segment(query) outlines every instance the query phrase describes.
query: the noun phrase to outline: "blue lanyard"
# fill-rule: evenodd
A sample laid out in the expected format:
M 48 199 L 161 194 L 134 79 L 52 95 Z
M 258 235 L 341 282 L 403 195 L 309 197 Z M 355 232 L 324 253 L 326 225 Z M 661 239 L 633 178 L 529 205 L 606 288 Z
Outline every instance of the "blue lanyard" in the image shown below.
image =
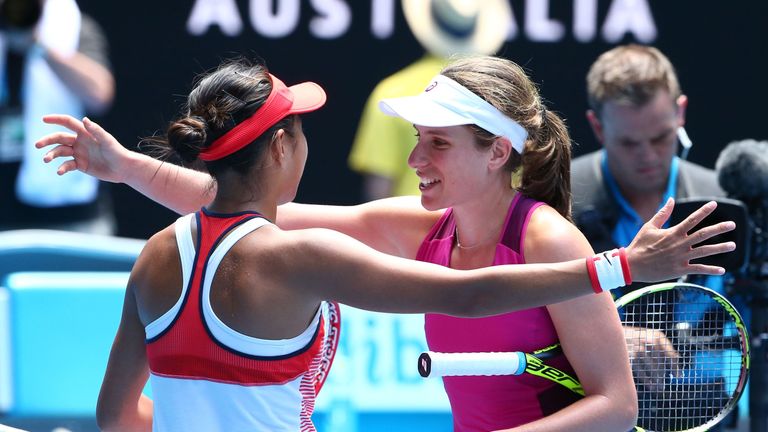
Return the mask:
M 610 172 L 607 163 L 607 157 L 603 149 L 601 160 L 601 167 L 603 176 L 608 187 L 609 191 L 618 204 L 620 209 L 618 221 L 612 232 L 612 237 L 615 243 L 620 246 L 627 246 L 637 234 L 644 222 L 623 196 L 620 191 L 617 182 Z M 658 208 L 661 208 L 668 198 L 674 197 L 676 192 L 679 167 L 679 157 L 674 157 L 671 163 L 668 181 L 664 196 Z

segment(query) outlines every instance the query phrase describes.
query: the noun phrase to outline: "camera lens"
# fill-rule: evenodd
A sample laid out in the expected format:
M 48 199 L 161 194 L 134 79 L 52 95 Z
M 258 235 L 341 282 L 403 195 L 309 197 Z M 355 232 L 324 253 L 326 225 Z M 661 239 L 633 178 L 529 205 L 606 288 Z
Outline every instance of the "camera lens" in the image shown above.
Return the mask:
M 0 0 L 0 26 L 4 29 L 27 30 L 32 28 L 36 25 L 42 14 L 42 6 L 40 0 Z

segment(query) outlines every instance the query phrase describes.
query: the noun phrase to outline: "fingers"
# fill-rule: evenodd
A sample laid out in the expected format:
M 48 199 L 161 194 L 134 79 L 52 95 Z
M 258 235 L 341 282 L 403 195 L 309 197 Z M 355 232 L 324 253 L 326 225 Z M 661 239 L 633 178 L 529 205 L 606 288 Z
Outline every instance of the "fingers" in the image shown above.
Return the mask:
M 726 221 L 713 225 L 702 228 L 693 233 L 689 235 L 690 244 L 695 245 L 707 240 L 717 235 L 727 232 L 732 231 L 736 226 L 734 222 L 730 221 Z
M 664 378 L 670 377 L 675 377 L 679 378 L 683 376 L 683 368 L 682 359 L 678 353 L 673 349 L 675 348 L 669 347 L 673 352 L 665 352 L 666 355 L 660 363 L 660 369 Z
M 74 149 L 70 146 L 62 145 L 56 147 L 44 155 L 43 160 L 46 164 L 57 158 L 64 157 L 74 157 Z
M 695 248 L 690 252 L 689 259 L 695 259 L 717 254 L 729 252 L 734 251 L 737 245 L 733 242 L 726 242 L 710 245 L 703 245 Z
M 634 359 L 633 366 L 633 371 L 639 383 L 643 386 L 646 391 L 659 392 L 663 390 L 664 386 L 664 378 L 663 371 L 659 367 L 659 359 L 654 357 L 648 353 L 641 353 Z
M 722 275 L 725 273 L 725 269 L 721 267 L 701 264 L 689 264 L 687 267 L 687 273 L 690 274 L 716 275 Z
M 671 229 L 681 230 L 685 233 L 688 233 L 706 217 L 714 211 L 717 205 L 715 201 L 710 201 L 689 215 L 687 218 Z
M 72 160 L 68 160 L 61 164 L 57 170 L 57 174 L 59 175 L 63 175 L 69 172 L 73 171 L 77 171 L 77 165 L 76 161 Z
M 86 132 L 82 122 L 69 115 L 57 114 L 51 114 L 43 117 L 43 122 L 50 124 L 54 124 L 62 126 L 67 128 L 77 133 L 81 133 Z
M 74 145 L 77 136 L 70 133 L 64 132 L 57 132 L 45 136 L 40 139 L 35 143 L 35 147 L 39 149 L 50 145 L 57 144 L 68 146 Z
M 110 137 L 110 134 L 104 130 L 101 126 L 84 116 L 83 123 L 86 131 L 91 134 L 95 138 L 100 141 L 104 140 L 105 138 Z
M 674 207 L 674 200 L 671 198 L 669 198 L 662 208 L 653 216 L 649 222 L 650 223 L 657 228 L 662 228 L 667 221 L 671 215 L 672 211 Z

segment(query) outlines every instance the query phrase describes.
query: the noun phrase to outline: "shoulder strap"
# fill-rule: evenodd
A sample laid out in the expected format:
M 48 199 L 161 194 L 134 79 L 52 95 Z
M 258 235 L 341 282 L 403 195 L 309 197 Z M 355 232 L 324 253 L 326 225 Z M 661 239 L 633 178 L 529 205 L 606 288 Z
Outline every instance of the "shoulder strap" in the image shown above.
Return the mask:
M 448 238 L 454 234 L 455 230 L 455 222 L 452 216 L 452 209 L 448 208 L 441 216 L 438 220 L 432 227 L 421 243 L 417 252 L 415 259 L 421 261 L 432 261 L 437 248 L 442 244 L 444 239 Z M 444 256 L 445 251 L 442 251 Z
M 168 331 L 173 323 L 177 318 L 186 300 L 190 287 L 190 283 L 196 258 L 196 252 L 195 243 L 192 237 L 192 233 L 191 224 L 196 214 L 192 213 L 181 217 L 176 220 L 174 224 L 174 228 L 177 246 L 179 251 L 182 274 L 182 290 L 178 299 L 172 307 L 161 316 L 150 323 L 145 327 L 146 339 L 149 342 L 154 341 Z
M 183 277 L 183 288 L 188 285 L 195 257 L 195 245 L 192 235 L 191 223 L 195 214 L 188 214 L 177 219 L 174 225 L 177 246 L 179 251 Z
M 544 203 L 522 195 L 517 195 L 520 197 L 513 201 L 502 238 L 500 243 L 515 252 L 522 255 L 522 251 L 523 247 L 522 242 L 525 227 L 532 211 Z
M 455 231 L 455 221 L 452 215 L 452 208 L 448 208 L 434 225 L 431 231 L 427 236 L 427 240 L 432 240 L 443 239 L 449 237 L 453 235 Z

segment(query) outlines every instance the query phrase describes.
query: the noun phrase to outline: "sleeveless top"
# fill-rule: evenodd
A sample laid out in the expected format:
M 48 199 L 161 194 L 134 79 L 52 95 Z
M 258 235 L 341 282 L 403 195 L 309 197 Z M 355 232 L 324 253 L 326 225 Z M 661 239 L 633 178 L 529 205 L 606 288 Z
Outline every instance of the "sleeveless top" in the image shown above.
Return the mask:
M 175 229 L 183 273 L 183 290 L 176 304 L 162 316 L 146 326 L 146 346 L 154 404 L 153 431 L 315 431 L 311 418 L 320 381 L 324 334 L 324 318 L 320 307 L 307 328 L 296 337 L 280 340 L 265 340 L 244 335 L 227 326 L 213 311 L 210 301 L 211 282 L 223 257 L 239 239 L 269 222 L 257 213 L 248 212 L 231 215 L 214 214 L 204 209 L 200 212 L 182 217 L 175 222 Z M 194 219 L 197 225 L 197 249 L 193 241 L 190 223 Z
M 517 376 L 444 377 L 443 381 L 451 406 L 456 431 L 486 431 L 513 427 L 530 422 L 552 413 L 574 402 L 577 398 L 567 389 L 541 377 L 525 374 Z M 484 318 L 460 318 L 439 314 L 425 314 L 426 339 L 430 350 L 438 352 L 497 352 L 520 351 L 531 352 L 558 342 L 557 334 L 546 307 L 540 307 Z M 518 194 L 512 200 L 496 250 L 492 265 L 513 264 L 524 264 L 523 247 L 526 228 L 532 214 L 542 203 Z M 433 227 L 419 249 L 416 259 L 449 267 L 456 227 L 452 209 L 448 209 Z M 562 354 L 546 363 L 572 374 L 573 369 Z

